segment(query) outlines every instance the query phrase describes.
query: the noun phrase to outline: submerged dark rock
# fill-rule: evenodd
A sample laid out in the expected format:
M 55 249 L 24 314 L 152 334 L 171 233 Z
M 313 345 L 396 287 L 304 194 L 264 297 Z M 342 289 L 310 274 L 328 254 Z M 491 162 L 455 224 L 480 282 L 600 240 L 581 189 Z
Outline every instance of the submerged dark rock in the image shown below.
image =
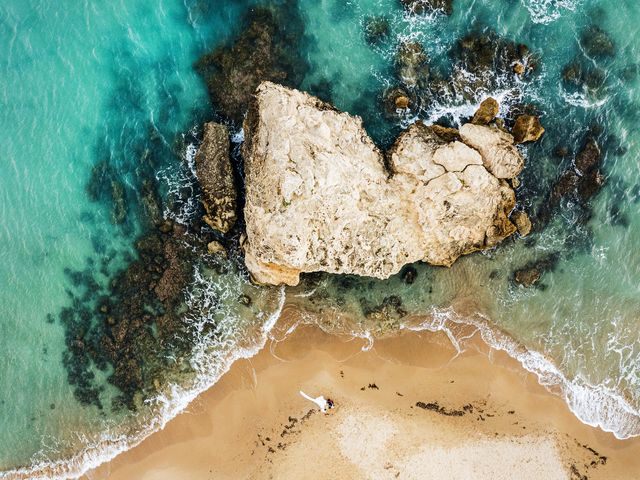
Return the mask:
M 571 154 L 569 147 L 565 145 L 560 144 L 555 147 L 553 151 L 553 155 L 558 158 L 562 159 L 567 157 Z
M 404 283 L 409 284 L 413 284 L 415 281 L 418 275 L 417 269 L 414 267 L 409 265 L 409 266 L 404 267 L 401 272 L 401 277 Z
M 159 389 L 170 370 L 167 359 L 188 356 L 193 334 L 184 318 L 185 310 L 184 291 L 192 281 L 194 264 L 205 247 L 205 243 L 187 232 L 184 226 L 166 221 L 159 223 L 157 228 L 152 228 L 135 243 L 136 257 L 105 286 L 95 280 L 93 270 L 75 272 L 70 270 L 66 272 L 73 285 L 70 291 L 72 305 L 60 312 L 59 319 L 64 327 L 67 349 L 63 357 L 69 383 L 74 387 L 74 395 L 81 404 L 104 408 L 103 387 L 98 383 L 94 370 L 111 371 L 106 379 L 121 392 L 117 397 L 109 399 L 111 409 L 127 408 L 135 411 L 140 401 Z
M 549 209 L 545 209 L 544 220 L 548 219 L 553 208 L 557 207 L 561 199 L 568 197 L 573 198 L 578 206 L 588 211 L 590 207 L 589 200 L 600 191 L 604 184 L 604 176 L 600 170 L 603 158 L 601 149 L 596 139 L 590 136 L 586 140 L 583 146 L 576 156 L 574 164 L 562 173 L 552 187 L 548 204 Z M 589 213 L 583 218 L 590 218 Z
M 464 68 L 469 72 L 478 75 L 489 73 L 495 77 L 502 75 L 513 74 L 513 65 L 519 62 L 526 67 L 525 71 L 529 72 L 535 70 L 536 66 L 535 60 L 525 45 L 517 44 L 502 37 L 491 31 L 477 32 L 468 34 L 459 41 L 456 49 L 452 52 L 455 59 L 459 60 Z
M 111 182 L 111 192 L 113 203 L 113 208 L 111 217 L 114 224 L 120 224 L 124 222 L 126 217 L 127 212 L 124 186 L 121 181 L 113 180 Z
M 575 161 L 575 165 L 577 172 L 583 175 L 589 173 L 600 165 L 602 159 L 601 150 L 597 142 L 593 138 L 589 138 L 577 155 Z
M 390 31 L 390 27 L 388 18 L 383 16 L 371 16 L 364 19 L 364 25 L 365 40 L 371 45 L 376 45 L 381 43 L 388 38 Z
M 430 83 L 428 89 L 435 98 L 444 101 L 453 96 L 469 101 L 478 101 L 480 97 L 485 96 L 490 92 L 517 84 L 516 78 L 523 80 L 528 79 L 535 71 L 537 67 L 537 57 L 524 45 L 518 44 L 500 36 L 490 29 L 472 31 L 459 39 L 449 52 L 451 58 L 452 66 L 450 73 L 440 72 L 432 75 L 433 79 Z
M 244 28 L 232 45 L 219 47 L 201 57 L 194 66 L 205 80 L 212 102 L 222 115 L 240 124 L 250 100 L 258 85 L 263 81 L 268 80 L 294 87 L 298 86 L 302 80 L 306 71 L 306 63 L 298 51 L 303 35 L 303 22 L 299 16 L 296 0 L 285 0 L 281 5 L 270 7 L 256 7 L 249 9 L 244 20 Z
M 233 173 L 229 155 L 230 144 L 228 129 L 223 125 L 211 122 L 204 125 L 204 137 L 195 157 L 196 175 L 202 189 L 202 202 L 206 213 L 203 220 L 215 230 L 225 234 L 232 228 L 236 220 L 236 192 L 234 184 Z
M 524 287 L 530 287 L 538 283 L 542 276 L 546 273 L 554 270 L 558 264 L 560 258 L 557 253 L 553 253 L 542 258 L 529 263 L 514 272 L 513 279 L 515 283 Z
M 603 69 L 588 62 L 583 59 L 577 58 L 564 67 L 562 71 L 562 79 L 565 86 L 575 88 L 585 88 L 592 93 L 596 93 L 604 86 L 606 79 L 606 73 Z
M 380 325 L 382 325 L 395 322 L 407 315 L 407 311 L 402 306 L 402 299 L 396 295 L 391 295 L 384 298 L 380 305 L 372 307 L 366 299 L 361 299 L 361 305 L 363 313 L 366 318 L 375 322 Z
M 125 188 L 116 171 L 107 160 L 99 161 L 93 168 L 90 179 L 86 188 L 89 198 L 93 201 L 104 201 L 110 204 L 111 208 L 110 217 L 113 224 L 122 224 L 126 219 L 128 211 Z
M 598 26 L 591 26 L 583 31 L 580 40 L 580 44 L 588 56 L 595 57 L 611 57 L 615 56 L 615 46 L 608 33 Z
M 531 266 L 518 270 L 514 272 L 514 280 L 516 283 L 525 287 L 529 287 L 538 282 L 542 274 L 542 272 L 535 266 Z
M 402 42 L 399 46 L 395 56 L 395 60 L 396 76 L 406 87 L 411 88 L 426 85 L 429 77 L 428 57 L 425 52 L 424 47 L 418 42 L 411 41 L 409 42 Z

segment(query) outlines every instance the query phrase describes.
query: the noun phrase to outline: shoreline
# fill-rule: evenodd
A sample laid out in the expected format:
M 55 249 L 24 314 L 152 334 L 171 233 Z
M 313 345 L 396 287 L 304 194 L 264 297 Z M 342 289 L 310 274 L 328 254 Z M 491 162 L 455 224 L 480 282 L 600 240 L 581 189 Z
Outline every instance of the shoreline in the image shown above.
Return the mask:
M 366 339 L 341 337 L 322 332 L 318 327 L 302 325 L 289 332 L 281 318 L 263 349 L 254 357 L 236 361 L 228 372 L 160 431 L 149 436 L 138 445 L 80 478 L 93 480 L 129 478 L 161 479 L 170 478 L 268 478 L 285 474 L 306 478 L 299 464 L 308 469 L 307 451 L 313 450 L 317 468 L 328 468 L 334 478 L 384 477 L 392 471 L 406 479 L 426 464 L 451 472 L 480 475 L 508 478 L 515 465 L 535 465 L 518 470 L 520 478 L 539 478 L 543 460 L 547 478 L 570 478 L 578 473 L 593 478 L 635 478 L 640 468 L 640 439 L 618 440 L 611 434 L 585 424 L 573 415 L 564 399 L 547 391 L 533 374 L 505 352 L 489 348 L 477 335 L 465 344 L 466 350 L 458 355 L 444 332 L 405 332 L 393 337 L 378 339 L 368 351 Z M 335 400 L 337 408 L 325 417 L 297 393 L 301 389 L 313 396 L 322 394 Z M 367 442 L 382 447 L 371 452 L 388 452 L 388 457 L 355 451 L 358 437 L 373 435 Z M 348 448 L 339 438 L 352 438 Z M 507 459 L 495 454 L 506 451 Z M 386 430 L 385 439 L 376 434 Z

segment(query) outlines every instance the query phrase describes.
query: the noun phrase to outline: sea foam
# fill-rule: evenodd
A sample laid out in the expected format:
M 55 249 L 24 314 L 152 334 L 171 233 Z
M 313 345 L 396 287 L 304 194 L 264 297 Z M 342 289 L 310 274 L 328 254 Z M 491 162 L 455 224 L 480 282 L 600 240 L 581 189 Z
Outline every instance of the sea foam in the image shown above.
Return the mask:
M 568 10 L 571 11 L 575 10 L 579 4 L 579 0 L 521 0 L 523 4 L 529 12 L 534 23 L 547 24 L 556 20 L 562 16 L 563 12 Z
M 186 386 L 175 383 L 169 384 L 160 395 L 146 402 L 153 405 L 154 417 L 142 429 L 132 434 L 106 432 L 99 441 L 89 444 L 70 458 L 54 462 L 46 461 L 35 462 L 28 467 L 0 472 L 0 479 L 60 480 L 78 477 L 136 446 L 153 433 L 163 429 L 168 422 L 186 409 L 196 397 L 216 383 L 231 367 L 235 361 L 253 357 L 264 345 L 284 306 L 286 297 L 284 288 L 278 288 L 276 307 L 272 313 L 260 312 L 258 318 L 260 327 L 248 339 L 243 336 L 247 329 L 238 328 L 239 317 L 223 304 L 237 290 L 222 282 L 217 282 L 207 278 L 198 268 L 194 273 L 194 281 L 187 294 L 187 303 L 191 309 L 210 312 L 199 317 L 191 316 L 190 321 L 197 338 L 190 362 L 196 373 L 192 382 Z M 213 321 L 211 315 L 214 309 L 209 308 L 214 298 L 222 303 L 217 303 L 216 315 L 227 314 L 226 321 L 216 323 L 221 326 L 215 332 L 205 333 L 204 325 Z M 238 276 L 233 276 L 234 281 L 241 281 Z
M 405 329 L 418 331 L 423 330 L 445 333 L 459 353 L 463 350 L 462 344 L 455 334 L 452 327 L 462 325 L 474 327 L 486 344 L 494 349 L 503 351 L 520 363 L 524 369 L 536 375 L 540 384 L 544 386 L 551 392 L 561 396 L 578 419 L 584 423 L 611 433 L 618 439 L 626 439 L 640 435 L 640 410 L 613 389 L 602 384 L 594 385 L 579 377 L 570 379 L 549 359 L 541 353 L 527 348 L 493 325 L 490 319 L 479 313 L 471 317 L 459 315 L 453 307 L 445 309 L 433 309 L 429 318 L 418 325 L 404 326 Z

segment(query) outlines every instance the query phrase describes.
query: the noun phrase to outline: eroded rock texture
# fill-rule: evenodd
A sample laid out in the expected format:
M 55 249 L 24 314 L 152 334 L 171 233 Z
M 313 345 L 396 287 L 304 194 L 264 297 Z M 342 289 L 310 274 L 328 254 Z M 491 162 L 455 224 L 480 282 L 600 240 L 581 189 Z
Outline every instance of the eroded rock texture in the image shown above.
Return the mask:
M 507 217 L 515 205 L 515 193 L 504 179 L 519 175 L 524 161 L 514 145 L 512 136 L 489 126 L 464 125 L 458 135 L 455 130 L 429 127 L 418 122 L 401 134 L 385 157 L 374 144 L 363 128 L 361 119 L 342 112 L 308 94 L 268 82 L 260 84 L 244 125 L 246 142 L 243 147 L 246 179 L 245 217 L 247 238 L 244 245 L 246 265 L 257 283 L 297 285 L 300 273 L 319 271 L 346 273 L 385 278 L 398 272 L 403 265 L 421 260 L 437 265 L 449 266 L 461 255 L 493 246 L 517 230 Z
M 206 212 L 203 220 L 214 229 L 224 234 L 228 232 L 236 220 L 236 192 L 234 184 L 232 167 L 230 162 L 229 153 L 230 144 L 228 130 L 226 126 L 211 122 L 204 125 L 204 134 L 203 141 L 198 150 L 195 157 L 196 175 L 203 191 L 202 202 Z

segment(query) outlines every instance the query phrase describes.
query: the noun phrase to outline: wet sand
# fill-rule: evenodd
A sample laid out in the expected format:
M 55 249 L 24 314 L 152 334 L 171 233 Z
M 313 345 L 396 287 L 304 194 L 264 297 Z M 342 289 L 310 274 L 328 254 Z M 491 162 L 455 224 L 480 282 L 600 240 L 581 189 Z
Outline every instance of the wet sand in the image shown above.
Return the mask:
M 583 479 L 636 479 L 640 470 L 640 440 L 617 441 L 612 435 L 580 423 L 559 397 L 551 394 L 538 384 L 536 378 L 504 353 L 489 350 L 479 339 L 470 339 L 464 352 L 458 355 L 444 334 L 412 332 L 376 341 L 372 349 L 363 352 L 364 340 L 329 336 L 316 327 L 302 326 L 289 335 L 283 335 L 284 324 L 260 353 L 251 359 L 238 361 L 218 383 L 200 397 L 181 415 L 136 447 L 83 477 L 92 480 L 144 479 L 148 480 L 191 479 L 280 478 L 315 479 L 398 478 Z M 333 398 L 337 407 L 324 415 L 297 391 Z

